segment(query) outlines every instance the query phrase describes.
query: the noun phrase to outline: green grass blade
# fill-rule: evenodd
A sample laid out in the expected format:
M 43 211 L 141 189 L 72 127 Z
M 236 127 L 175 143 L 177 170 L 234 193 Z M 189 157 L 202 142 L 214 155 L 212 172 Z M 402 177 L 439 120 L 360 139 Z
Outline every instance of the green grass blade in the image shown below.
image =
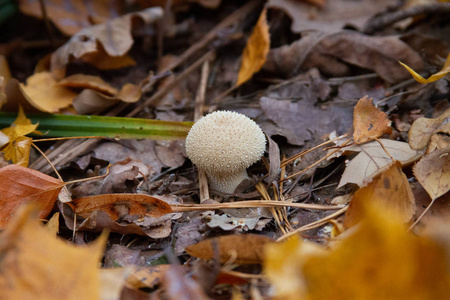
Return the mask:
M 98 136 L 112 138 L 128 139 L 132 138 L 141 139 L 152 139 L 169 140 L 184 139 L 193 124 L 192 122 L 180 122 L 144 119 L 119 117 L 94 116 L 76 115 L 44 114 L 28 114 L 27 117 L 34 123 L 39 123 L 38 130 L 46 134 L 40 137 L 68 137 L 91 136 Z M 16 114 L 4 113 L 0 113 L 0 128 L 8 127 L 13 123 L 16 118 Z

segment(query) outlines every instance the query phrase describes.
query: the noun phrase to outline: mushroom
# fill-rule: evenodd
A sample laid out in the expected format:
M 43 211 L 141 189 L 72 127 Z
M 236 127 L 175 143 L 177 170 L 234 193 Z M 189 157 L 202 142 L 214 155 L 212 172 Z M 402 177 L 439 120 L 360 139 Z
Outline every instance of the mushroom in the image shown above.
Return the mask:
M 186 152 L 191 161 L 200 169 L 206 173 L 211 188 L 217 191 L 230 194 L 234 192 L 237 186 L 245 179 L 249 178 L 246 171 L 247 168 L 259 160 L 265 151 L 266 141 L 264 133 L 256 123 L 245 115 L 239 113 L 228 111 L 216 111 L 201 118 L 191 128 L 186 138 Z

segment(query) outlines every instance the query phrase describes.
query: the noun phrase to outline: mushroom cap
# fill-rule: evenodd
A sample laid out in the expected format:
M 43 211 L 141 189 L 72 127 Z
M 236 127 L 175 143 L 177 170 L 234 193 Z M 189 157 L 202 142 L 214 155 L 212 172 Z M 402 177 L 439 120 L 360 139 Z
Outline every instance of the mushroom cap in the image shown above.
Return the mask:
M 266 139 L 264 133 L 256 123 L 245 115 L 239 113 L 228 111 L 216 111 L 200 119 L 193 125 L 186 138 L 186 152 L 191 161 L 210 176 L 223 176 L 244 170 L 254 163 L 258 161 L 264 153 L 266 145 Z

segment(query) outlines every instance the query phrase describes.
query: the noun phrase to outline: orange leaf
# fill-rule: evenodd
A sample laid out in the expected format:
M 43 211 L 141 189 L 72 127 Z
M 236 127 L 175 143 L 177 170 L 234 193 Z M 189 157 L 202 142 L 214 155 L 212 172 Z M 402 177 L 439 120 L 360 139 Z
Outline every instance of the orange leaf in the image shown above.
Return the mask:
M 346 213 L 344 225 L 349 228 L 354 225 L 365 217 L 363 211 L 364 203 L 369 202 L 381 206 L 384 210 L 396 215 L 402 222 L 408 222 L 414 214 L 415 210 L 415 200 L 407 178 L 401 168 L 401 162 L 394 162 L 387 170 L 373 178 L 373 180 L 365 186 L 356 191 L 352 200 Z
M 450 147 L 442 150 L 437 149 L 425 156 L 413 167 L 414 175 L 433 200 L 443 195 L 449 191 L 450 183 Z
M 20 209 L 2 234 L 0 240 L 0 254 L 2 258 L 0 262 L 0 287 L 2 299 L 65 299 L 69 300 L 82 299 L 89 300 L 99 299 L 99 270 L 98 265 L 103 253 L 104 246 L 108 235 L 102 234 L 90 247 L 75 247 L 59 239 L 42 226 L 38 220 L 34 205 L 26 205 Z
M 194 245 L 192 245 L 186 248 L 186 252 L 192 256 L 198 257 L 204 259 L 211 259 L 215 258 L 215 251 L 214 249 L 216 244 L 219 252 L 219 261 L 222 263 L 226 262 L 231 259 L 235 259 L 232 261 L 239 264 L 258 264 L 262 262 L 264 254 L 263 252 L 264 246 L 274 242 L 269 238 L 264 236 L 253 234 L 246 234 L 244 235 L 234 235 L 222 236 L 215 238 L 204 240 Z
M 255 27 L 248 41 L 243 53 L 242 62 L 240 70 L 238 75 L 238 79 L 236 85 L 238 86 L 244 83 L 250 79 L 253 75 L 261 69 L 265 62 L 268 53 L 270 48 L 270 42 L 269 27 L 267 23 L 267 9 L 264 9 L 261 14 Z
M 118 92 L 118 90 L 107 83 L 104 80 L 97 76 L 82 74 L 76 74 L 69 76 L 58 82 L 58 85 L 68 87 L 89 88 L 108 95 L 116 95 Z
M 72 201 L 75 213 L 85 218 L 89 217 L 93 211 L 100 210 L 105 212 L 114 220 L 127 215 L 137 215 L 155 217 L 159 217 L 173 212 L 170 205 L 164 201 L 154 197 L 142 194 L 104 194 L 102 195 L 98 195 L 76 199 Z
M 354 132 L 353 137 L 356 144 L 361 144 L 375 139 L 385 134 L 389 134 L 392 132 L 392 128 L 390 125 L 391 121 L 388 119 L 388 115 L 374 107 L 372 103 L 372 98 L 370 99 L 366 96 L 359 100 L 354 109 L 354 121 L 353 119 Z
M 8 222 L 11 216 L 21 204 L 30 202 L 37 203 L 40 209 L 39 218 L 46 218 L 52 210 L 58 195 L 64 183 L 52 177 L 35 170 L 16 165 L 9 165 L 0 169 L 0 229 L 4 228 Z

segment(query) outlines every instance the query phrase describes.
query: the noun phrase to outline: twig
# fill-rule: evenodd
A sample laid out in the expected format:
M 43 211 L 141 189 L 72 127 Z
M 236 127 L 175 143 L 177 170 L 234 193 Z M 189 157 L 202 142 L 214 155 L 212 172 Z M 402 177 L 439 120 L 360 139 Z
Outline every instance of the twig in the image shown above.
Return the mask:
M 342 209 L 342 205 L 331 206 L 333 205 L 320 205 L 314 204 L 294 203 L 287 201 L 273 201 L 256 200 L 252 201 L 244 201 L 224 203 L 214 204 L 179 204 L 171 205 L 173 212 L 182 212 L 204 210 L 226 209 L 235 208 L 243 208 L 266 207 L 293 207 L 305 209 L 328 210 L 335 210 Z
M 49 20 L 48 17 L 46 8 L 44 0 L 39 0 L 40 7 L 41 11 L 45 24 L 47 32 L 49 36 L 50 43 L 52 48 L 55 48 L 55 40 L 53 35 L 53 31 Z
M 437 3 L 435 4 L 416 6 L 402 10 L 391 13 L 386 13 L 379 16 L 369 21 L 364 28 L 363 32 L 367 34 L 371 34 L 378 30 L 404 19 L 421 15 L 430 15 L 439 14 L 444 15 L 450 13 L 450 3 Z
M 409 227 L 408 231 L 412 230 L 412 228 L 414 228 L 420 221 L 423 217 L 428 211 L 434 203 L 436 199 L 436 198 L 431 201 L 431 202 L 422 213 L 414 223 Z
M 277 239 L 277 242 L 281 241 L 299 233 L 305 231 L 321 226 L 326 223 L 330 220 L 344 213 L 348 208 L 348 206 L 344 207 L 338 211 L 324 218 L 301 227 L 295 230 L 284 235 Z

